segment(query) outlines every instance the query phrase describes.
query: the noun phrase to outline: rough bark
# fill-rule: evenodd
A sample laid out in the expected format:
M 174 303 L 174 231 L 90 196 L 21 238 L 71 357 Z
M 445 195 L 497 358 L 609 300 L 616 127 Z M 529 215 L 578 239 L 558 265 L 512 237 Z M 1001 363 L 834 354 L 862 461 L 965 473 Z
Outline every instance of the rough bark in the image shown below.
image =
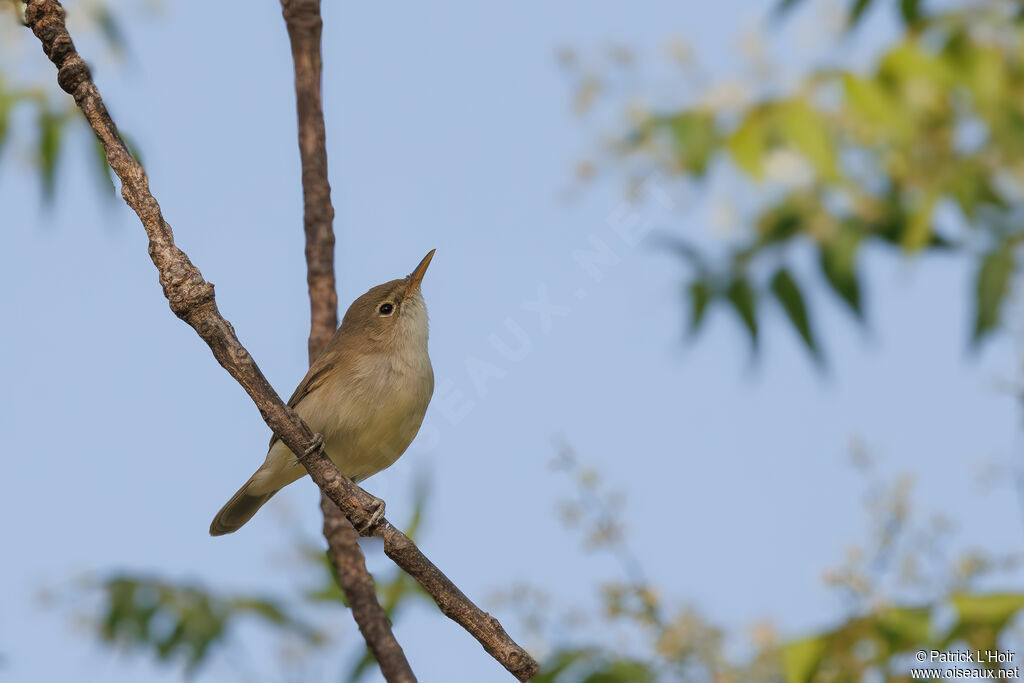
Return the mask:
M 212 284 L 206 281 L 184 253 L 174 243 L 173 234 L 149 188 L 146 173 L 128 151 L 104 105 L 87 65 L 76 51 L 64 22 L 64 11 L 58 0 L 27 0 L 25 22 L 41 42 L 46 56 L 57 66 L 59 87 L 71 94 L 103 146 L 108 162 L 122 183 L 122 197 L 137 214 L 149 238 L 149 254 L 158 271 L 160 283 L 172 311 L 195 330 L 211 349 L 217 361 L 236 379 L 257 406 L 264 421 L 297 456 L 319 488 L 345 513 L 347 519 L 364 534 L 382 538 L 386 554 L 421 584 L 447 616 L 461 625 L 482 644 L 486 651 L 522 682 L 537 674 L 537 662 L 508 636 L 498 621 L 478 608 L 401 532 L 382 517 L 370 525 L 376 499 L 341 474 L 320 448 L 307 451 L 316 442 L 310 428 L 281 400 L 246 349 L 240 343 L 231 324 L 218 312 Z
M 311 308 L 311 330 L 309 340 L 309 355 L 311 362 L 332 336 L 337 326 L 337 298 L 334 273 L 334 258 L 335 238 L 332 226 L 334 216 L 327 171 L 326 137 L 321 94 L 321 38 L 322 24 L 319 0 L 280 0 L 290 42 L 294 66 L 299 145 L 301 161 L 306 243 L 307 277 Z
M 308 344 L 309 362 L 313 362 L 330 339 L 338 325 L 334 256 L 333 209 L 327 172 L 326 136 L 321 94 L 322 73 L 320 0 L 280 0 L 291 47 L 295 76 L 299 147 L 301 160 L 307 278 L 311 311 L 311 324 Z M 390 682 L 405 683 L 415 682 L 416 678 L 382 608 L 377 599 L 374 581 L 367 569 L 356 531 L 341 511 L 325 493 L 321 493 L 321 508 L 323 515 L 323 531 L 339 585 L 346 597 L 354 618 L 385 679 Z

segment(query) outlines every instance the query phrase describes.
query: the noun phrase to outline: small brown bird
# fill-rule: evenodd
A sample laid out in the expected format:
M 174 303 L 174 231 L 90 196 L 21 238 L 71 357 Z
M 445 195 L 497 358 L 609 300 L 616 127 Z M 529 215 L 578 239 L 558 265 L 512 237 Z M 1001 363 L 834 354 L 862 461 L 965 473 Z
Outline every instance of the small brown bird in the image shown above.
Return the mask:
M 409 276 L 374 287 L 353 302 L 335 334 L 312 365 L 288 403 L 315 433 L 322 434 L 326 453 L 342 473 L 357 483 L 390 466 L 402 455 L 417 434 L 433 392 L 434 378 L 428 352 L 428 318 L 420 284 L 434 253 L 432 249 Z M 307 474 L 288 447 L 274 436 L 264 463 L 218 513 L 210 526 L 210 534 L 216 536 L 234 532 L 242 526 L 280 489 Z

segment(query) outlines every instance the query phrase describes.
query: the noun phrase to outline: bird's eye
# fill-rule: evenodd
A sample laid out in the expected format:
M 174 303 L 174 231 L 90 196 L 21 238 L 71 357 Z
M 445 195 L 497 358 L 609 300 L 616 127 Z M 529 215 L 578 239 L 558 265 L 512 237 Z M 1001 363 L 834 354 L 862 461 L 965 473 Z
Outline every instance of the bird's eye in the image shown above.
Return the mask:
M 378 310 L 380 315 L 385 316 L 389 315 L 393 313 L 394 308 L 393 304 L 389 303 L 384 303 L 380 305 Z

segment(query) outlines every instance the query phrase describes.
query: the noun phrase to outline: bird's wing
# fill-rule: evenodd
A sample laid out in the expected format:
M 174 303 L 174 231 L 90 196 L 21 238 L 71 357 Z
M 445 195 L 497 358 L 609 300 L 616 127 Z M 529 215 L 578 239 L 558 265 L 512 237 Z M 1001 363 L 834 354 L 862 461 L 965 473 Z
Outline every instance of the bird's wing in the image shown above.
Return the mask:
M 287 404 L 290 408 L 295 409 L 303 399 L 325 381 L 333 365 L 328 363 L 314 363 L 303 380 L 296 389 L 290 398 Z M 269 448 L 272 448 L 278 439 L 276 433 L 271 436 Z

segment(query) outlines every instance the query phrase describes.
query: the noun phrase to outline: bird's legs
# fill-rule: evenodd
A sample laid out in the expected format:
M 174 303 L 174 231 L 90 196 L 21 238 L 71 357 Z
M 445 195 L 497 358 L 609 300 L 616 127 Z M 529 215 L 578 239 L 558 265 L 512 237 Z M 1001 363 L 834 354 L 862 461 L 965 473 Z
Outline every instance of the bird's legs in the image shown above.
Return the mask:
M 357 530 L 363 535 L 378 525 L 385 513 L 385 501 L 369 494 L 372 499 L 372 503 L 366 508 L 369 512 L 369 517 L 366 523 Z M 318 452 L 322 452 L 324 445 L 324 440 L 322 434 L 315 433 L 311 442 L 301 457 L 297 458 L 295 464 L 299 464 L 302 461 Z
M 374 501 L 366 509 L 370 510 L 370 515 L 366 524 L 359 529 L 360 534 L 364 534 L 376 526 L 384 516 L 385 512 L 385 501 L 370 494 Z
M 321 433 L 314 433 L 313 438 L 301 457 L 296 459 L 296 464 L 305 459 L 313 455 L 317 452 L 323 450 L 324 446 L 324 439 Z

